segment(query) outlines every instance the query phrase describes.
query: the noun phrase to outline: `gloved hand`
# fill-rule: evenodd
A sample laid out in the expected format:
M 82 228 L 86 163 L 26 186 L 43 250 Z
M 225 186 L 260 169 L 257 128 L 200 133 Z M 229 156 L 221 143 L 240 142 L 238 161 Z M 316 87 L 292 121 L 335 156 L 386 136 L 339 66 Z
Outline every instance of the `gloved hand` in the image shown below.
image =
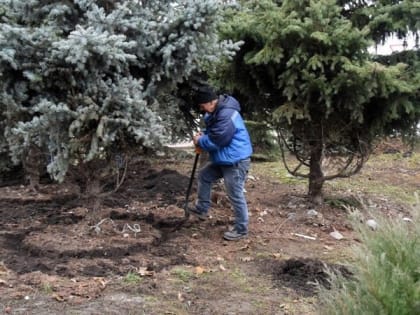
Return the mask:
M 203 150 L 202 149 L 202 148 L 197 145 L 195 147 L 195 153 L 197 154 L 201 154 Z
M 202 136 L 202 132 L 199 133 L 193 136 L 193 142 L 195 146 L 198 146 L 198 142 L 201 136 Z

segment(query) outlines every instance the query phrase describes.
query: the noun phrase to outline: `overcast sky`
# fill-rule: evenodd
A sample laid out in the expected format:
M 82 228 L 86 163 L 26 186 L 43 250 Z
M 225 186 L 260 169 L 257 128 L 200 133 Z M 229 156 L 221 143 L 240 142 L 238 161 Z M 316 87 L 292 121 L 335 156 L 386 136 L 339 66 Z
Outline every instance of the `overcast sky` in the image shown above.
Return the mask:
M 393 37 L 395 38 L 389 38 L 386 43 L 375 48 L 376 47 L 372 47 L 368 50 L 373 54 L 386 55 L 391 54 L 392 52 L 405 50 L 404 49 L 403 45 L 403 41 L 398 39 L 399 38 Z M 413 49 L 415 44 L 414 38 L 413 36 L 409 36 L 407 40 L 407 45 L 406 49 Z

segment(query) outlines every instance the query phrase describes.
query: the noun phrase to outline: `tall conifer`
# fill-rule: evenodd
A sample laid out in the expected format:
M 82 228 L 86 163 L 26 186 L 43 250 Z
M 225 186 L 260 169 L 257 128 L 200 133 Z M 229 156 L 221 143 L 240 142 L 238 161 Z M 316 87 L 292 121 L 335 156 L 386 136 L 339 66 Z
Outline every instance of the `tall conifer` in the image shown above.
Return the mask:
M 248 111 L 270 118 L 285 145 L 297 157 L 297 164 L 287 168 L 293 175 L 309 178 L 309 195 L 314 201 L 321 202 L 323 185 L 326 180 L 350 176 L 360 170 L 367 158 L 373 141 L 383 135 L 398 132 L 414 132 L 420 116 L 420 75 L 403 64 L 385 65 L 373 60 L 367 49 L 377 40 L 381 40 L 393 32 L 403 36 L 418 29 L 419 25 L 410 14 L 418 16 L 418 4 L 414 1 L 354 1 L 314 0 L 282 1 L 263 0 L 259 1 L 241 1 L 244 5 L 240 12 L 234 12 L 221 30 L 225 37 L 245 41 L 232 62 L 225 64 L 215 76 L 221 84 L 230 88 L 248 100 Z M 378 26 L 381 19 L 390 23 L 384 30 Z

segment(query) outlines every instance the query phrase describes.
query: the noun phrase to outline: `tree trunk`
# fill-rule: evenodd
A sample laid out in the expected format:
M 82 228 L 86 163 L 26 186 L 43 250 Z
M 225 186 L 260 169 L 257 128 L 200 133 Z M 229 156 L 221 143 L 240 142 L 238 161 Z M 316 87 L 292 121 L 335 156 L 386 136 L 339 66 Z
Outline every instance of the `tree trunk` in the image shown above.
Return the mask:
M 89 178 L 88 178 L 86 190 L 85 195 L 87 197 L 88 205 L 93 211 L 97 211 L 100 208 L 102 201 L 101 195 L 102 191 L 101 187 L 100 178 L 93 175 Z
M 310 200 L 316 204 L 323 204 L 322 188 L 324 183 L 324 177 L 323 172 L 321 167 L 323 151 L 322 148 L 322 138 L 316 144 L 312 146 L 311 151 L 310 161 L 309 180 L 309 189 L 308 193 Z
M 41 162 L 42 154 L 41 149 L 34 145 L 30 145 L 23 160 L 23 164 L 25 175 L 25 177 L 29 184 L 31 190 L 35 191 L 39 191 L 40 177 Z

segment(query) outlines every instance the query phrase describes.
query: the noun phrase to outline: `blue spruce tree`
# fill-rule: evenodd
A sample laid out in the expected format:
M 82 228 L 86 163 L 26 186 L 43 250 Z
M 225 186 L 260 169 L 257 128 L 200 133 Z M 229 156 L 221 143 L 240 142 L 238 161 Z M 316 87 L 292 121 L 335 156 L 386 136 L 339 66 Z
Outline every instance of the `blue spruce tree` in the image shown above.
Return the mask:
M 45 165 L 48 172 L 55 180 L 61 181 L 65 178 L 70 166 L 82 166 L 93 161 L 113 159 L 116 152 L 121 156 L 131 148 L 154 149 L 162 145 L 181 124 L 174 118 L 177 107 L 159 101 L 173 92 L 177 84 L 184 82 L 191 74 L 202 66 L 226 56 L 232 55 L 238 44 L 218 41 L 216 29 L 220 18 L 218 1 L 208 0 L 158 1 L 64 0 L 60 1 L 26 0 L 0 0 L 0 7 L 0 154 L 15 164 L 27 165 L 27 170 Z M 33 158 L 37 163 L 25 163 Z

